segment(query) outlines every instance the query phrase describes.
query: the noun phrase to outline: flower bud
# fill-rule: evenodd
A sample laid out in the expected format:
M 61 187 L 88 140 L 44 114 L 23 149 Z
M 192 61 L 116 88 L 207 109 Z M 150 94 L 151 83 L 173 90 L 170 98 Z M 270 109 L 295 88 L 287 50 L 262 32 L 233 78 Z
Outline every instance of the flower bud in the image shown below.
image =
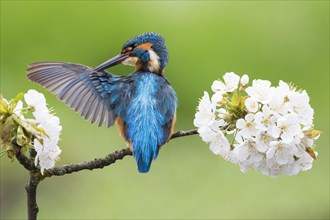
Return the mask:
M 249 80 L 249 78 L 247 74 L 245 74 L 241 77 L 240 82 L 242 86 L 244 86 L 248 84 Z

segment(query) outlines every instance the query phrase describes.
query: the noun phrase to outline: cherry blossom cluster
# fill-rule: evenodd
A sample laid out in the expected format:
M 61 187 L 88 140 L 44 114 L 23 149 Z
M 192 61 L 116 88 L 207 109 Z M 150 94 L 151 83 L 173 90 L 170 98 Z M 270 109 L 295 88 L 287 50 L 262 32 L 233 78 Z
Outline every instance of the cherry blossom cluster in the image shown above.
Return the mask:
M 35 158 L 35 166 L 39 163 L 41 170 L 42 175 L 45 169 L 49 169 L 55 167 L 55 162 L 61 152 L 61 150 L 57 145 L 62 128 L 60 125 L 60 121 L 58 117 L 51 114 L 46 104 L 46 100 L 43 94 L 38 92 L 34 90 L 29 90 L 24 96 L 25 101 L 32 110 L 32 114 L 33 114 L 37 122 L 39 127 L 43 129 L 44 132 L 40 132 L 38 137 L 34 139 L 34 149 L 36 150 L 37 154 Z
M 305 90 L 301 91 L 296 90 L 293 86 L 281 81 L 279 82 L 278 86 L 272 86 L 270 81 L 264 80 L 253 80 L 252 86 L 248 86 L 249 78 L 247 75 L 239 76 L 232 72 L 224 74 L 223 80 L 215 80 L 211 86 L 213 93 L 211 97 L 205 92 L 199 103 L 197 111 L 195 115 L 194 124 L 198 129 L 198 132 L 203 141 L 210 144 L 210 150 L 215 154 L 220 155 L 227 160 L 231 162 L 239 165 L 242 172 L 246 172 L 251 168 L 273 177 L 280 175 L 295 175 L 302 171 L 310 169 L 314 160 L 317 155 L 313 148 L 314 142 L 321 133 L 313 128 L 313 116 L 314 112 L 309 103 L 309 97 Z
M 24 100 L 28 107 L 23 107 L 23 102 L 19 99 L 23 98 L 23 94 L 17 96 L 22 98 L 15 98 L 18 100 L 12 100 L 9 102 L 3 98 L 1 100 L 1 119 L 3 128 L 0 130 L 8 130 L 10 126 L 4 127 L 11 124 L 18 124 L 15 126 L 11 126 L 17 130 L 16 136 L 17 142 L 21 147 L 27 146 L 27 148 L 32 145 L 36 152 L 35 161 L 34 160 L 36 167 L 39 163 L 41 173 L 44 174 L 44 170 L 53 168 L 57 159 L 61 152 L 61 150 L 57 145 L 62 128 L 58 117 L 51 113 L 47 106 L 44 95 L 34 90 L 30 90 L 24 94 Z M 31 112 L 35 119 L 26 119 L 25 116 L 29 112 Z M 7 151 L 16 152 L 11 147 L 7 147 Z M 25 132 L 18 132 L 24 128 Z M 7 123 L 12 119 L 13 123 Z M 26 133 L 30 133 L 32 135 L 26 135 Z

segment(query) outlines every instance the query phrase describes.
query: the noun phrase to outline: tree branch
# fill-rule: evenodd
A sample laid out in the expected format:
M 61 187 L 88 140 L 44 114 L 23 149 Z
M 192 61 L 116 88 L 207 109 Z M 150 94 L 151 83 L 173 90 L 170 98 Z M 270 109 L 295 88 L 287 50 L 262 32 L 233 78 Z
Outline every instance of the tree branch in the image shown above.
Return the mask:
M 33 220 L 37 219 L 37 215 L 39 211 L 37 204 L 36 197 L 37 188 L 39 183 L 42 179 L 46 177 L 56 176 L 60 176 L 83 170 L 103 169 L 103 167 L 108 166 L 114 163 L 118 160 L 122 159 L 126 156 L 131 156 L 132 154 L 131 150 L 128 148 L 121 149 L 109 154 L 103 158 L 97 158 L 93 160 L 89 161 L 54 167 L 53 169 L 45 170 L 44 176 L 40 174 L 39 167 L 34 165 L 32 158 L 36 156 L 36 152 L 32 148 L 29 158 L 20 152 L 21 147 L 16 143 L 12 143 L 19 149 L 16 155 L 17 160 L 28 170 L 30 171 L 30 177 L 25 187 L 27 194 L 28 219 Z M 169 140 L 176 138 L 197 134 L 197 130 L 191 130 L 187 131 L 179 131 L 173 134 L 172 135 Z
M 122 159 L 126 156 L 131 156 L 132 154 L 131 150 L 129 148 L 125 148 L 125 149 L 118 150 L 114 152 L 107 155 L 106 157 L 102 158 L 98 158 L 94 159 L 94 160 L 71 164 L 59 166 L 57 166 L 52 169 L 45 171 L 45 177 L 58 176 L 60 176 L 73 173 L 74 172 L 78 172 L 82 170 L 86 170 L 101 169 L 106 166 L 108 166 L 114 163 L 118 160 Z M 173 134 L 172 135 L 169 140 L 176 138 L 192 135 L 197 134 L 197 130 L 190 130 L 188 131 L 179 131 Z
M 16 158 L 19 162 L 20 164 L 24 166 L 24 168 L 30 171 L 36 171 L 37 169 L 34 165 L 34 163 L 27 157 L 22 153 L 20 151 L 16 153 Z
M 52 169 L 47 170 L 46 174 L 44 174 L 48 177 L 53 176 L 61 176 L 63 175 L 88 169 L 89 170 L 97 169 L 101 169 L 106 166 L 108 166 L 114 163 L 118 160 L 122 159 L 126 156 L 131 155 L 133 154 L 129 148 L 125 148 L 125 149 L 118 150 L 114 152 L 107 155 L 106 157 L 102 158 L 97 158 L 93 160 L 72 164 L 67 165 L 57 166 Z
M 33 220 L 37 219 L 37 215 L 39 211 L 39 209 L 37 205 L 36 199 L 37 187 L 40 181 L 36 178 L 34 176 L 31 170 L 29 180 L 26 185 L 25 188 L 25 189 L 27 193 L 27 200 L 28 218 L 29 220 Z
M 177 131 L 177 132 L 172 134 L 172 137 L 171 135 L 170 140 L 173 139 L 180 137 L 182 137 L 192 135 L 198 134 L 197 130 L 189 130 L 187 131 Z
M 32 157 L 36 157 L 35 156 L 36 153 L 34 149 L 31 149 L 29 153 L 29 157 L 25 156 L 21 151 L 21 146 L 19 146 L 15 141 L 11 143 L 15 146 L 16 150 L 17 148 L 17 152 L 15 155 L 20 164 L 24 166 L 24 168 L 30 171 L 29 178 L 28 182 L 26 183 L 25 188 L 27 195 L 27 204 L 28 220 L 36 220 L 39 210 L 36 199 L 37 187 L 41 179 L 41 177 L 39 169 L 34 165 Z

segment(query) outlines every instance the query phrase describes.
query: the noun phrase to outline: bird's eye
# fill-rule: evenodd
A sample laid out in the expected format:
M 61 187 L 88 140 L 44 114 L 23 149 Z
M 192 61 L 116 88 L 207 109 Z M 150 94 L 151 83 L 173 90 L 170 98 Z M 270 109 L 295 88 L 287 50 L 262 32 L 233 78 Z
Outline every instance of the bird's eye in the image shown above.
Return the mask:
M 125 53 L 133 50 L 133 47 L 126 47 L 128 48 L 124 48 L 122 51 L 122 53 Z

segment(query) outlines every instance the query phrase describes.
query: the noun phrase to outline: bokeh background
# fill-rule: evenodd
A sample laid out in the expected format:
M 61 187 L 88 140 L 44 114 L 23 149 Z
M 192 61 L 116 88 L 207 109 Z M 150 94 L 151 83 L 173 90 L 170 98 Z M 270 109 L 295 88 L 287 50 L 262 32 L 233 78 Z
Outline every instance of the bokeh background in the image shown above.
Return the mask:
M 162 34 L 166 39 L 170 54 L 170 61 L 165 73 L 180 97 L 176 130 L 192 129 L 196 105 L 204 90 L 209 91 L 213 81 L 229 71 L 239 74 L 248 73 L 251 79 L 258 78 L 271 80 L 276 85 L 280 79 L 289 82 L 293 82 L 299 87 L 307 90 L 311 98 L 311 104 L 315 111 L 315 127 L 325 132 L 317 142 L 319 156 L 311 170 L 292 177 L 271 178 L 253 170 L 246 174 L 241 173 L 238 167 L 213 154 L 197 135 L 173 140 L 161 150 L 159 158 L 154 162 L 150 173 L 143 175 L 138 173 L 133 157 L 129 157 L 101 170 L 85 171 L 61 177 L 53 177 L 42 182 L 38 188 L 39 219 L 264 219 L 329 219 L 329 1 L 319 1 L 151 1 L 1 1 L 1 93 L 8 98 L 32 88 L 44 93 L 50 106 L 54 107 L 63 127 L 60 145 L 62 149 L 60 164 L 90 160 L 126 146 L 118 136 L 116 128 L 99 128 L 90 124 L 47 91 L 27 80 L 25 70 L 28 62 L 50 60 L 75 62 L 95 66 L 117 54 L 126 40 L 140 33 L 151 31 Z M 26 219 L 26 198 L 24 187 L 28 174 L 17 162 L 10 162 L 7 157 L 1 157 L 1 219 Z M 126 66 L 118 66 L 110 70 L 117 74 L 128 74 L 134 69 Z

